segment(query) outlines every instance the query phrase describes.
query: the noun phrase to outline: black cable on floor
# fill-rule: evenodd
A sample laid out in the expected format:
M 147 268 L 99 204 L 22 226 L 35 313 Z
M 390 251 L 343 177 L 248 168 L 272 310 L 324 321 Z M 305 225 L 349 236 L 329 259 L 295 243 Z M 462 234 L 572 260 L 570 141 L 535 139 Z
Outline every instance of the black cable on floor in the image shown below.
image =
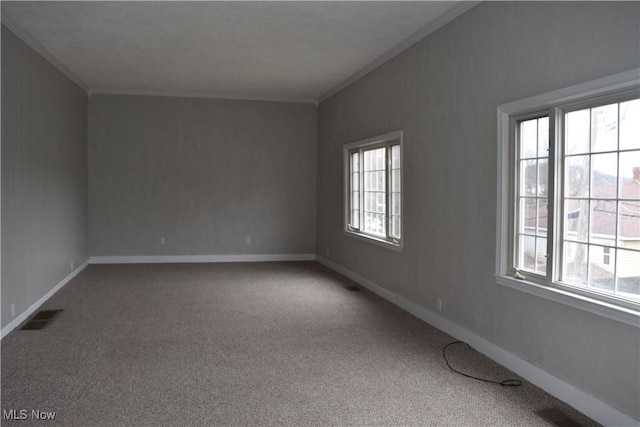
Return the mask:
M 470 375 L 457 370 L 451 366 L 446 356 L 446 352 L 447 348 L 453 345 L 460 344 L 464 344 L 471 348 L 469 345 L 461 341 L 455 341 L 448 344 L 443 348 L 442 353 L 444 359 L 448 368 L 457 373 L 466 377 L 484 382 L 495 384 L 502 386 L 509 387 L 516 387 L 522 385 L 522 381 L 515 379 L 509 379 L 502 381 L 497 381 L 486 379 L 481 378 Z

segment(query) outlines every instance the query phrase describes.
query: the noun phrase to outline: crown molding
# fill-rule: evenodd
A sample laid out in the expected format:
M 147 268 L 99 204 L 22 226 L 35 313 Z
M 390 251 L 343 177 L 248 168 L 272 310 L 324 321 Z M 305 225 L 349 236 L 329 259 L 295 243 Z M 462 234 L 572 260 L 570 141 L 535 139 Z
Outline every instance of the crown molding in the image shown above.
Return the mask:
M 118 95 L 141 96 L 176 97 L 185 98 L 196 98 L 219 99 L 251 101 L 273 102 L 292 103 L 304 103 L 317 105 L 317 100 L 312 98 L 296 97 L 260 96 L 222 94 L 220 93 L 199 92 L 179 91 L 164 91 L 142 90 L 117 90 L 101 88 L 94 88 L 89 90 L 89 96 L 96 95 Z
M 345 80 L 318 98 L 318 104 L 329 98 L 358 80 L 406 50 L 429 35 L 469 10 L 479 4 L 481 1 L 463 1 L 438 18 L 426 25 L 411 36 L 385 53 Z
M 31 48 L 70 80 L 86 92 L 90 91 L 85 83 L 74 73 L 61 62 L 57 59 L 40 43 L 27 31 L 22 29 L 4 10 L 1 13 L 1 24 L 11 31 L 15 36 Z

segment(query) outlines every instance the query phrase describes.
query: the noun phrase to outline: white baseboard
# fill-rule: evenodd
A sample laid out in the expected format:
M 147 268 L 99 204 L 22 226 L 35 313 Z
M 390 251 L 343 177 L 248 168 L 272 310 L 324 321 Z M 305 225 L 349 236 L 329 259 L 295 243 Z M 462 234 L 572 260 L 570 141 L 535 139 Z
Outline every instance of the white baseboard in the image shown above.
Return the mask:
M 429 324 L 460 340 L 465 342 L 478 351 L 519 375 L 523 378 L 573 407 L 594 420 L 606 426 L 639 426 L 640 422 L 592 396 L 576 388 L 559 378 L 509 352 L 466 329 L 419 305 L 369 280 L 346 268 L 323 257 L 316 255 L 316 261 L 345 276 Z
M 92 256 L 89 262 L 92 264 L 132 264 L 155 263 L 219 263 L 242 262 L 267 262 L 290 261 L 312 261 L 316 259 L 316 254 L 230 254 L 228 255 L 188 255 L 134 256 Z
M 3 328 L 0 333 L 0 339 L 4 338 L 8 334 L 17 327 L 24 321 L 43 304 L 55 294 L 59 290 L 63 287 L 89 265 L 89 261 L 86 261 L 79 266 L 63 279 L 54 287 L 42 297 L 14 319 Z

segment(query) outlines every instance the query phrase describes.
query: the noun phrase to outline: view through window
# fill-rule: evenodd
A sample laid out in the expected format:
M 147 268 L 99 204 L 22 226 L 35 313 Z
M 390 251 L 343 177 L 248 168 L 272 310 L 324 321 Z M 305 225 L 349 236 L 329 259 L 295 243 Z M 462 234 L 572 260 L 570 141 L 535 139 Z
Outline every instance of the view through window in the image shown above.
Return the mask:
M 518 120 L 516 128 L 516 167 L 517 173 L 514 248 L 514 266 L 518 271 L 549 278 L 563 284 L 631 301 L 640 301 L 640 99 L 631 99 L 618 102 L 609 102 L 576 109 L 563 109 L 555 126 L 559 129 L 557 142 L 549 132 L 552 114 L 546 113 Z M 558 213 L 555 225 L 556 246 L 548 228 L 554 223 L 549 203 L 556 203 L 552 208 Z M 559 164 L 554 168 L 550 166 L 550 144 L 554 144 Z M 556 189 L 555 201 L 550 199 L 550 183 L 560 182 Z
M 401 247 L 402 223 L 402 160 L 401 156 L 402 138 L 402 132 L 395 132 L 385 135 L 345 145 L 345 173 L 347 192 L 345 200 L 346 208 L 346 217 L 345 231 L 353 235 L 372 239 L 396 247 Z

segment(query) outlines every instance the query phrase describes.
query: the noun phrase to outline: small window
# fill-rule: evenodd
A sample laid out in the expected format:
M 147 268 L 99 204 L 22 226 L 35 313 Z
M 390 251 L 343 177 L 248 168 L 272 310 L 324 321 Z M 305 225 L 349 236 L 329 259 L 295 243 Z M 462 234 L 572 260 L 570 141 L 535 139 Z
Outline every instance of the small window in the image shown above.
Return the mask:
M 362 238 L 397 249 L 402 248 L 402 131 L 397 131 L 385 135 L 347 144 L 344 149 L 345 163 L 345 232 L 349 235 Z
M 640 97 L 636 72 L 630 72 L 505 105 L 499 106 L 499 168 L 498 227 L 496 276 L 499 283 L 601 314 L 636 325 L 640 314 Z

